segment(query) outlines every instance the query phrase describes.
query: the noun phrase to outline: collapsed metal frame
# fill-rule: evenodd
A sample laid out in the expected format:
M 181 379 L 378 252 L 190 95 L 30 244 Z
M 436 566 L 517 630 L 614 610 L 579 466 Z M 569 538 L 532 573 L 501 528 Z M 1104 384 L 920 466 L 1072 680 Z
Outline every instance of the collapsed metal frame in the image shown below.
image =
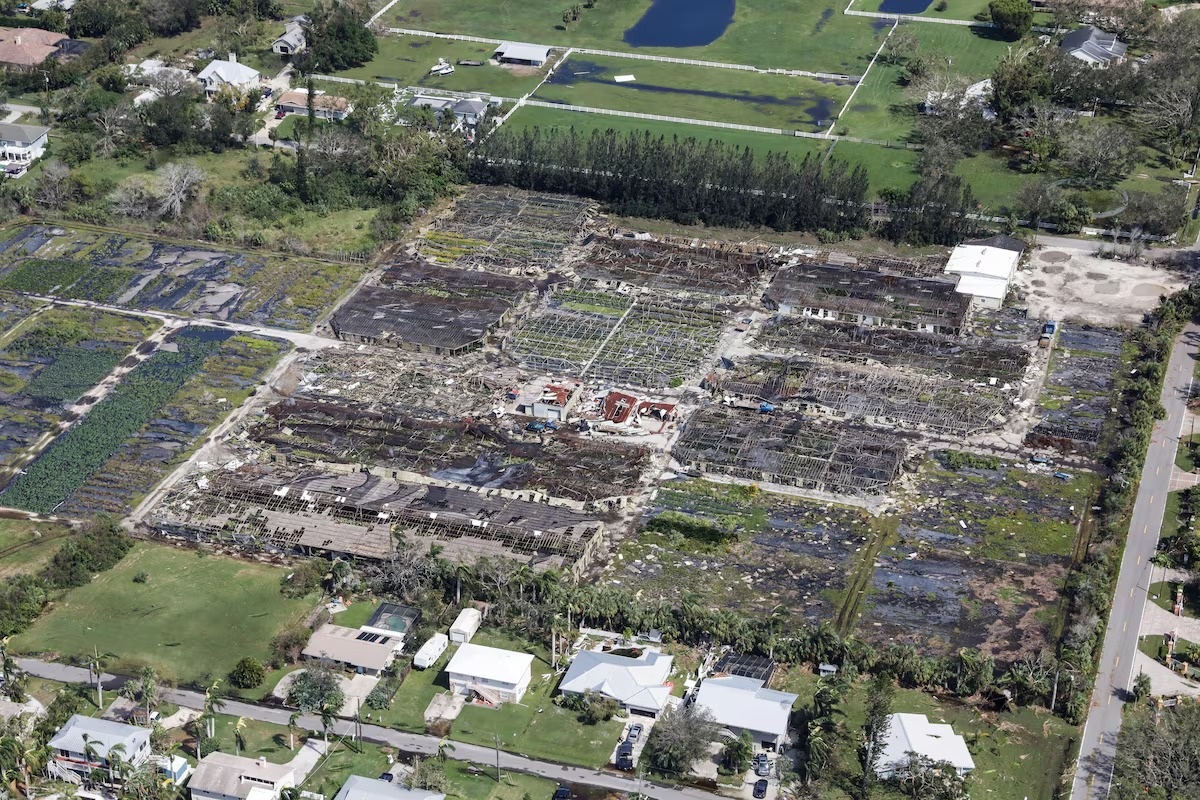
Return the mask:
M 688 469 L 711 475 L 724 475 L 748 481 L 762 482 L 842 495 L 863 496 L 883 493 L 893 481 L 906 455 L 906 442 L 897 436 L 866 428 L 818 421 L 798 414 L 755 414 L 720 408 L 707 408 L 694 415 L 672 451 L 675 458 Z
M 546 305 L 517 327 L 504 342 L 503 349 L 522 366 L 652 388 L 666 388 L 696 371 L 718 341 L 727 312 L 712 302 L 658 296 L 652 293 L 633 295 L 611 292 L 570 290 L 553 294 Z M 613 310 L 611 314 L 587 309 L 581 298 L 596 300 L 595 307 Z M 619 317 L 614 314 L 624 308 Z
M 759 279 L 772 265 L 765 255 L 742 253 L 705 247 L 685 247 L 670 243 L 633 239 L 598 237 L 593 239 L 585 260 L 574 267 L 576 273 L 584 279 L 625 283 L 665 292 L 696 292 L 724 297 L 745 297 Z
M 955 337 L 907 330 L 860 326 L 855 324 L 819 320 L 798 316 L 780 315 L 765 325 L 755 339 L 755 345 L 766 351 L 781 355 L 804 354 L 820 361 L 857 364 L 875 362 L 892 367 L 906 367 L 976 381 L 996 380 L 1001 383 L 1014 383 L 1022 379 L 1030 361 L 1028 350 L 1015 344 L 1004 344 L 978 338 Z
M 594 203 L 577 197 L 500 189 L 480 189 L 458 200 L 450 213 L 440 219 L 418 242 L 418 255 L 464 268 L 526 273 L 531 270 L 547 271 L 556 265 L 563 251 L 578 240 Z

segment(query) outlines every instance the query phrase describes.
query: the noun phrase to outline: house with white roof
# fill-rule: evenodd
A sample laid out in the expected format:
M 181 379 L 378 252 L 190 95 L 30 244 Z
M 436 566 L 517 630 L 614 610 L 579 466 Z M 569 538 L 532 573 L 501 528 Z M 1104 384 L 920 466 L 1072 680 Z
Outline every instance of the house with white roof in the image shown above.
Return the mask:
M 247 92 L 258 88 L 261 80 L 261 74 L 251 67 L 238 63 L 236 53 L 230 53 L 228 60 L 213 60 L 197 76 L 206 93 L 210 97 L 226 87 L 241 92 Z
M 672 657 L 656 650 L 646 649 L 637 657 L 587 650 L 578 652 L 558 688 L 562 693 L 578 695 L 593 692 L 617 701 L 622 708 L 634 714 L 656 718 L 666 708 L 671 695 L 671 687 L 668 681 L 673 661 Z
M 106 770 L 120 762 L 134 768 L 142 765 L 150 756 L 150 729 L 123 723 L 79 715 L 73 715 L 48 743 L 55 766 L 86 776 L 97 770 Z
M 954 733 L 951 725 L 931 723 L 925 715 L 918 714 L 896 713 L 889 716 L 889 728 L 884 748 L 876 767 L 877 774 L 883 779 L 897 777 L 898 773 L 908 761 L 908 753 L 913 752 L 935 763 L 948 763 L 953 766 L 959 776 L 964 776 L 974 769 L 975 765 L 963 737 Z
M 497 705 L 504 702 L 519 702 L 528 688 L 531 681 L 532 655 L 469 643 L 465 643 L 459 646 L 446 668 L 446 672 L 452 692 L 475 697 L 487 703 Z
M 204 756 L 198 763 L 188 785 L 191 800 L 278 800 L 283 790 L 296 785 L 296 769 L 290 764 L 277 764 L 269 762 L 264 758 L 252 759 L 217 751 Z
M 744 731 L 749 732 L 754 742 L 766 749 L 779 751 L 786 739 L 792 707 L 799 695 L 768 689 L 762 680 L 732 675 L 708 677 L 701 683 L 693 700 L 699 708 L 707 709 L 718 723 L 736 737 Z
M 277 38 L 272 44 L 272 51 L 283 56 L 291 56 L 303 52 L 307 45 L 305 31 L 305 27 L 311 23 L 310 18 L 305 15 L 298 15 L 286 20 L 284 33 Z
M 957 276 L 956 292 L 971 297 L 972 305 L 983 308 L 998 309 L 1002 306 L 1015 275 L 1024 247 L 1023 243 L 1011 237 L 993 237 L 962 244 L 955 247 L 943 271 L 948 275 Z
M 428 790 L 406 788 L 391 782 L 352 774 L 347 780 L 333 800 L 445 800 L 446 795 Z

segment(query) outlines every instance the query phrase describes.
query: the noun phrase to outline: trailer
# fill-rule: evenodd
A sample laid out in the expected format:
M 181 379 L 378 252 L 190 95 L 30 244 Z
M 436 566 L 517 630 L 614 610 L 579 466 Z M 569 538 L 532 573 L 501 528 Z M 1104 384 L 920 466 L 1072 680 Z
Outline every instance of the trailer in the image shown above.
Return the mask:
M 415 654 L 413 660 L 413 668 L 426 669 L 434 665 L 449 646 L 449 639 L 447 635 L 442 633 L 437 633 L 427 640 Z

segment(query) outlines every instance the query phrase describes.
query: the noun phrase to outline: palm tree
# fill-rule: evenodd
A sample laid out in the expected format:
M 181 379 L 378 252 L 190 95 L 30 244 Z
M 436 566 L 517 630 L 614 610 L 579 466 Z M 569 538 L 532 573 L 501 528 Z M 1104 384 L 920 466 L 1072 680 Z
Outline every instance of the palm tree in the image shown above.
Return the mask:
M 124 744 L 119 743 L 110 747 L 106 755 L 106 759 L 110 784 L 116 784 L 116 773 L 123 773 L 127 766 L 125 762 L 124 756 L 126 752 L 126 748 Z
M 327 703 L 322 703 L 319 713 L 323 729 L 324 742 L 328 745 L 328 737 L 329 729 L 334 719 L 334 713 Z
M 446 753 L 456 751 L 454 746 L 447 737 L 443 737 L 439 740 L 437 752 L 437 757 L 439 761 L 445 762 L 448 757 Z
M 234 730 L 235 748 L 235 755 L 240 755 L 240 750 L 246 746 L 244 731 L 247 725 L 247 721 L 246 717 L 242 716 L 237 719 Z
M 289 736 L 289 749 L 295 751 L 295 734 L 298 729 L 298 721 L 300 716 L 299 712 L 294 712 L 289 717 L 287 725 Z
M 833 750 L 833 744 L 829 734 L 819 725 L 814 722 L 809 725 L 807 737 L 807 756 L 805 774 L 805 784 L 810 785 L 815 778 L 819 777 L 820 772 L 828 763 Z
M 93 765 L 100 766 L 100 761 L 97 749 L 89 735 L 85 732 L 82 737 L 86 765 L 88 769 L 88 779 L 90 782 L 92 775 Z
M 110 652 L 100 653 L 97 648 L 94 648 L 94 652 L 88 660 L 87 665 L 90 673 L 94 672 L 97 692 L 97 707 L 102 710 L 104 708 L 102 690 L 102 674 L 105 667 L 119 656 Z
M 205 697 L 203 713 L 206 719 L 208 737 L 211 738 L 215 736 L 215 715 L 224 707 L 225 702 L 219 691 L 220 680 L 216 680 L 205 692 Z
M 35 768 L 39 768 L 47 753 L 47 748 L 33 740 L 22 718 L 15 718 L 16 724 L 12 726 L 7 734 L 0 738 L 0 768 L 13 770 L 19 778 L 21 792 L 24 797 L 30 797 L 30 773 Z

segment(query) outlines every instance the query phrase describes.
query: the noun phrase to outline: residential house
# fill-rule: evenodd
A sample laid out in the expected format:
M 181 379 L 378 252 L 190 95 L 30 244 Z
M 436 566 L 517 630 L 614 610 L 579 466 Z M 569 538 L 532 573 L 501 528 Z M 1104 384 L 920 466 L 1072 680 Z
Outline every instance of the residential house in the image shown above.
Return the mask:
M 310 19 L 305 15 L 300 15 L 291 18 L 285 22 L 285 32 L 272 43 L 272 51 L 283 56 L 291 56 L 303 52 L 307 47 L 306 36 L 304 30 L 306 25 L 310 24 Z
M 48 743 L 54 765 L 61 770 L 66 769 L 83 776 L 89 775 L 97 770 L 115 769 L 119 763 L 135 768 L 147 761 L 150 756 L 150 729 L 112 721 L 79 715 L 73 715 Z
M 884 779 L 896 777 L 903 771 L 903 766 L 908 760 L 907 753 L 914 752 L 936 763 L 950 763 L 960 776 L 965 775 L 974 769 L 975 765 L 963 737 L 954 733 L 951 725 L 931 723 L 925 715 L 917 714 L 898 713 L 890 715 L 888 732 L 884 748 L 876 767 L 877 774 Z
M 33 10 L 38 11 L 60 10 L 64 12 L 70 11 L 76 4 L 77 0 L 37 0 L 30 5 Z
M 344 97 L 328 95 L 320 90 L 315 90 L 313 99 L 314 115 L 319 119 L 333 120 L 337 121 L 345 119 L 353 110 L 351 103 Z M 286 92 L 280 95 L 276 103 L 276 109 L 289 114 L 307 114 L 308 106 L 308 94 L 307 89 L 299 89 Z
M 49 128 L 38 126 L 0 123 L 0 165 L 6 177 L 22 177 L 30 165 L 44 154 L 48 143 Z
M 247 92 L 258 89 L 262 77 L 257 70 L 237 62 L 235 53 L 230 53 L 228 60 L 213 60 L 197 76 L 206 93 L 210 97 L 223 89 L 227 88 L 242 92 Z
M 792 707 L 798 697 L 794 694 L 768 689 L 761 680 L 739 676 L 713 676 L 702 681 L 695 695 L 694 701 L 697 707 L 707 709 L 718 723 L 736 737 L 747 730 L 756 744 L 766 749 L 778 751 L 785 743 Z
M 289 764 L 277 764 L 269 762 L 264 758 L 252 759 L 217 751 L 207 755 L 199 761 L 188 784 L 191 800 L 278 800 L 283 789 L 296 786 L 295 768 Z
M 367 675 L 377 675 L 389 666 L 403 646 L 404 637 L 374 632 L 326 623 L 313 633 L 303 651 L 305 657 L 333 661 L 348 669 Z
M 1016 246 L 1006 243 L 1002 246 L 982 243 L 989 240 L 980 240 L 980 242 L 968 242 L 955 247 L 944 269 L 948 276 L 957 276 L 956 292 L 971 297 L 972 306 L 998 310 L 1003 304 L 1015 275 L 1024 247 L 1018 240 Z
M 453 117 L 453 130 L 473 133 L 486 116 L 490 101 L 475 97 L 456 100 L 451 98 L 432 96 L 417 96 L 408 104 L 413 108 L 430 108 L 439 121 L 445 121 L 449 116 Z
M 37 28 L 0 28 L 0 64 L 27 69 L 40 65 L 49 57 L 59 57 L 65 54 L 63 44 L 72 42 L 66 35 Z
M 666 708 L 671 696 L 671 685 L 668 680 L 672 666 L 673 657 L 652 649 L 645 649 L 636 657 L 587 650 L 579 652 L 573 660 L 559 687 L 561 693 L 580 695 L 591 692 L 616 700 L 622 708 L 634 714 L 655 718 Z
M 509 42 L 501 45 L 495 52 L 494 58 L 503 64 L 538 67 L 544 65 L 549 58 L 550 48 L 539 45 Z
M 452 692 L 472 696 L 494 706 L 504 702 L 520 702 L 531 681 L 533 655 L 468 643 L 459 646 L 446 668 L 446 672 Z
M 1115 34 L 1108 33 L 1094 26 L 1086 25 L 1066 34 L 1059 46 L 1073 57 L 1082 61 L 1094 68 L 1106 68 L 1111 65 L 1120 63 L 1124 60 L 1128 45 L 1118 39 Z
M 387 781 L 351 774 L 333 800 L 445 800 L 445 795 L 428 790 L 410 789 Z

